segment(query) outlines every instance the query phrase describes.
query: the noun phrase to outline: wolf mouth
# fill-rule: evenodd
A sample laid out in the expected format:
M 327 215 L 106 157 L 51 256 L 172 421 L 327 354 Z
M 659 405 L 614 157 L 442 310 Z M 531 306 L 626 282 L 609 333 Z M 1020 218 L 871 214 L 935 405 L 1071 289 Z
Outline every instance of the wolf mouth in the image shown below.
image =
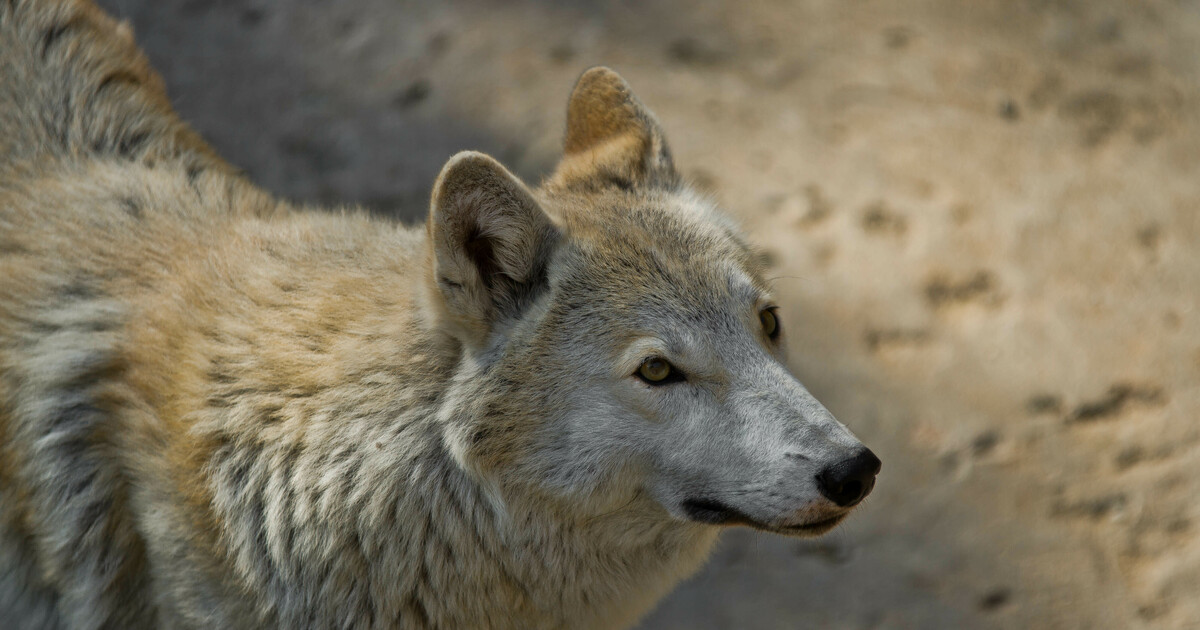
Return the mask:
M 719 501 L 710 499 L 690 499 L 682 502 L 682 507 L 691 520 L 704 524 L 733 526 L 738 525 L 746 526 L 762 531 L 786 535 L 819 535 L 833 528 L 847 516 L 848 511 L 826 519 L 798 525 L 786 526 L 772 526 L 751 517 L 739 510 Z
M 793 534 L 816 535 L 822 534 L 828 531 L 844 520 L 848 512 L 823 520 L 805 524 L 771 529 L 772 532 L 782 534 Z

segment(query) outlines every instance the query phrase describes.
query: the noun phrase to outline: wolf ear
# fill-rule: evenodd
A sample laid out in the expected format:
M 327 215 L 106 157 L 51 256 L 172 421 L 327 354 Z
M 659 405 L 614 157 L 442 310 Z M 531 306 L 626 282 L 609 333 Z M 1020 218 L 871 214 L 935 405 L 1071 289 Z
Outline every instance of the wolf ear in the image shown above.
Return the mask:
M 558 237 L 558 230 L 539 206 L 526 186 L 493 158 L 477 152 L 462 152 L 451 158 L 443 168 L 434 186 L 427 228 L 431 249 L 431 279 L 435 287 L 434 303 L 442 320 L 466 345 L 478 348 L 484 344 L 497 321 L 517 315 L 546 284 L 546 262 Z
M 580 77 L 569 99 L 564 157 L 549 183 L 569 188 L 592 188 L 615 187 L 626 189 L 637 187 L 675 187 L 679 181 L 664 134 L 655 117 L 633 94 L 628 84 L 614 71 L 605 67 L 595 67 L 588 70 Z

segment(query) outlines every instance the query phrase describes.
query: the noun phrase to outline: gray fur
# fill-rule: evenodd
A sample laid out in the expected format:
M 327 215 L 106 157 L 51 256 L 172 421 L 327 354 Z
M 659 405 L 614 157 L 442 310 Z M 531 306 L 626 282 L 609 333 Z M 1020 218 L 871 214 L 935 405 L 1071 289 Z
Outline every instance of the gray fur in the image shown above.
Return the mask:
M 630 626 L 671 587 L 699 567 L 720 530 L 687 506 L 700 500 L 728 505 L 747 525 L 791 535 L 821 534 L 849 512 L 822 497 L 814 476 L 862 447 L 786 370 L 781 339 L 766 335 L 760 317 L 774 304 L 756 255 L 731 221 L 681 183 L 659 125 L 615 72 L 595 68 L 583 76 L 570 100 L 565 158 L 545 184 L 532 190 L 488 156 L 467 152 L 452 159 L 435 182 L 428 225 L 410 229 L 352 213 L 316 213 L 273 200 L 239 177 L 178 121 L 127 31 L 82 0 L 0 2 L 0 529 L 0 617 L 27 628 L 605 628 Z M 635 376 L 643 359 L 661 355 L 687 376 L 670 385 L 653 386 Z

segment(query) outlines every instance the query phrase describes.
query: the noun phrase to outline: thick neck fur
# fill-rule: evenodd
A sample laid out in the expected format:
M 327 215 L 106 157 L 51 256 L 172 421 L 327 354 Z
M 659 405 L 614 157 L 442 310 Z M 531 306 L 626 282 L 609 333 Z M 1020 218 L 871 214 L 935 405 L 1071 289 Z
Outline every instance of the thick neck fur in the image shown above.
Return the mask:
M 170 567 L 177 590 L 161 600 L 197 603 L 192 609 L 164 614 L 183 623 L 221 626 L 467 628 L 619 627 L 630 624 L 702 561 L 716 534 L 710 528 L 678 523 L 642 496 L 602 513 L 581 514 L 530 488 L 494 482 L 455 456 L 455 427 L 487 427 L 480 410 L 496 387 L 467 373 L 462 348 L 425 318 L 418 269 L 424 246 L 418 234 L 357 219 L 301 215 L 267 221 L 251 219 L 229 225 L 235 235 L 209 254 L 208 274 L 188 276 L 149 308 L 156 323 L 141 333 L 149 339 L 188 338 L 143 355 L 151 364 L 134 375 L 149 380 L 173 373 L 181 399 L 160 402 L 159 414 L 170 416 L 173 409 L 202 409 L 164 423 L 183 430 L 150 442 L 187 440 L 165 451 L 204 450 L 174 460 L 192 462 L 187 476 L 208 477 L 189 514 L 175 509 L 186 488 L 140 493 L 146 509 L 167 517 L 144 525 L 152 556 L 188 547 L 187 522 L 207 523 L 212 557 Z M 205 586 L 226 571 L 238 582 L 218 594 Z

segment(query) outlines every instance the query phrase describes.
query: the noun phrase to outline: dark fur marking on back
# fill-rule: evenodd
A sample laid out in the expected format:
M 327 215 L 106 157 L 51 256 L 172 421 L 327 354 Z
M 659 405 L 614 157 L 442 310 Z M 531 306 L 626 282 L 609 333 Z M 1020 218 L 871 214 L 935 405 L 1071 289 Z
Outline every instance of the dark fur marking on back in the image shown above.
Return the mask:
M 98 97 L 106 90 L 123 85 L 128 85 L 132 87 L 140 87 L 142 83 L 141 79 L 134 73 L 124 70 L 120 70 L 109 73 L 102 79 L 93 92 L 93 98 Z
M 25 245 L 16 241 L 0 241 L 0 255 L 16 255 L 26 253 L 29 251 Z
M 96 290 L 89 282 L 81 279 L 75 279 L 75 280 L 58 288 L 56 292 L 56 296 L 66 302 L 73 302 L 92 299 L 98 297 Z
M 100 381 L 117 378 L 126 370 L 124 363 L 109 353 L 93 353 L 75 361 L 71 366 L 75 373 L 64 384 L 74 387 L 85 387 Z
M 206 374 L 207 379 L 212 383 L 224 385 L 231 385 L 237 382 L 238 378 L 228 371 L 228 366 L 223 363 L 214 363 L 209 369 Z
M 258 394 L 258 390 L 252 387 L 242 387 L 211 394 L 206 399 L 206 403 L 209 407 L 227 409 L 236 407 L 244 398 Z
M 120 204 L 127 214 L 136 219 L 142 218 L 143 212 L 141 205 L 136 198 L 127 196 L 120 199 Z
M 246 490 L 246 480 L 249 474 L 249 469 L 257 456 L 259 451 L 255 448 L 242 457 L 237 461 L 232 475 L 229 480 L 231 485 L 236 491 L 240 492 Z M 227 460 L 237 458 L 236 454 L 232 454 L 226 453 L 223 459 Z
M 41 58 L 45 61 L 51 48 L 70 30 L 76 27 L 79 21 L 79 17 L 73 17 L 67 21 L 57 24 L 46 30 L 41 41 Z
M 205 167 L 198 163 L 193 163 L 186 166 L 185 175 L 187 183 L 198 199 L 202 200 L 203 196 L 198 181 L 199 177 L 203 174 Z
M 604 180 L 605 182 L 623 191 L 631 191 L 634 187 L 632 181 L 626 177 L 614 174 L 604 174 Z
M 427 585 L 430 580 L 424 562 L 420 566 L 417 579 L 413 586 L 413 591 L 409 593 L 407 600 L 408 608 L 414 613 L 418 620 L 419 627 L 424 628 L 431 628 L 431 620 L 423 602 L 423 597 L 416 592 L 424 585 Z
M 83 510 L 81 517 L 82 525 L 86 528 L 94 527 L 103 523 L 111 510 L 113 502 L 110 497 L 106 496 L 102 499 L 91 503 Z
M 342 476 L 342 490 L 345 497 L 349 498 L 352 494 L 362 464 L 363 458 L 359 456 L 351 460 L 348 468 Z
M 70 131 L 71 123 L 74 117 L 73 114 L 72 93 L 68 90 L 63 93 L 58 110 L 52 112 L 53 119 L 44 119 L 44 125 L 50 132 L 54 134 L 63 149 L 70 149 Z
M 150 138 L 150 132 L 144 130 L 140 130 L 131 133 L 125 136 L 118 142 L 117 151 L 118 154 L 128 159 L 133 159 Z

